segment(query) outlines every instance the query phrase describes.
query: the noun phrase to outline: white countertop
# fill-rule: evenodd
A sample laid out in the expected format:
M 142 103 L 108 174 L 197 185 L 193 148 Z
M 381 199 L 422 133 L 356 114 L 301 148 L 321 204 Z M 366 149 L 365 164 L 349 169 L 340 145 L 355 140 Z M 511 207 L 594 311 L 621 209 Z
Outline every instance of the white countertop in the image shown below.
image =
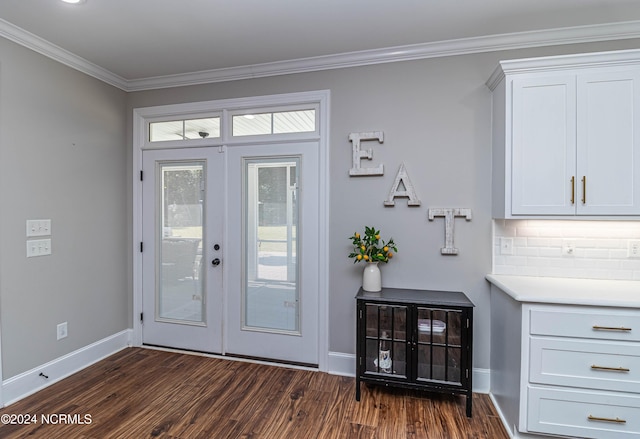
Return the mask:
M 522 302 L 584 305 L 626 307 L 640 307 L 640 281 L 606 280 L 559 278 L 488 274 L 485 279 L 516 300 Z

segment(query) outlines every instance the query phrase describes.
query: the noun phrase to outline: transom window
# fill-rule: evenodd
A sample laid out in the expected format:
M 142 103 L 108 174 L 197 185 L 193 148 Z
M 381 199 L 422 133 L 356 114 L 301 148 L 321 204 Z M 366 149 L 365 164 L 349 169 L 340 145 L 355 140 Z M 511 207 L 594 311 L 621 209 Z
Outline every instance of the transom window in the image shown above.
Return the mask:
M 148 123 L 148 142 L 152 143 L 163 142 L 177 142 L 207 139 L 228 139 L 236 137 L 282 135 L 298 133 L 312 133 L 317 131 L 316 108 L 296 108 L 273 111 L 264 109 L 254 110 L 232 110 L 228 113 L 218 111 L 216 116 L 195 118 L 152 121 Z
M 220 117 L 212 117 L 210 118 L 190 119 L 167 121 L 149 123 L 149 142 L 155 142 L 197 139 L 210 137 L 215 138 L 220 137 Z
M 315 109 L 307 110 L 274 112 L 255 114 L 250 113 L 232 116 L 232 136 L 262 135 L 309 132 L 315 131 Z

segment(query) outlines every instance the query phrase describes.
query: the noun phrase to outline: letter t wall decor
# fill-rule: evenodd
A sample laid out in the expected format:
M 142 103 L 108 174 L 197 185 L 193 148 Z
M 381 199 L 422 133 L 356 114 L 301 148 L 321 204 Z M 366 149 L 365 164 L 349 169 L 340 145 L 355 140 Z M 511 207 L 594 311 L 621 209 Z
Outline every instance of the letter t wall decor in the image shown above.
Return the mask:
M 465 217 L 467 221 L 471 221 L 472 217 L 471 209 L 467 208 L 430 208 L 428 211 L 428 217 L 429 221 L 433 221 L 435 217 L 445 217 L 445 247 L 441 248 L 441 253 L 444 255 L 458 255 L 458 249 L 454 247 L 454 229 L 455 217 Z

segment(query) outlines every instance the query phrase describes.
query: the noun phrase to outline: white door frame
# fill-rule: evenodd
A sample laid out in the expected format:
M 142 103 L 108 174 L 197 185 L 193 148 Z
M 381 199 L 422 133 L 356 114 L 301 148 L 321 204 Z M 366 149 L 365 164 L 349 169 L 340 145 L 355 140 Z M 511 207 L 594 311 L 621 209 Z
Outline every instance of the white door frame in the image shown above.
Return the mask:
M 321 236 L 328 236 L 329 232 L 329 114 L 330 94 L 328 90 L 221 100 L 138 108 L 133 110 L 133 148 L 132 167 L 133 185 L 132 204 L 133 226 L 132 230 L 133 320 L 132 346 L 142 346 L 142 323 L 140 317 L 142 310 L 142 255 L 141 251 L 142 235 L 142 186 L 141 182 L 142 154 L 143 149 L 216 146 L 222 149 L 248 143 L 247 139 L 229 137 L 228 130 L 223 129 L 221 138 L 215 139 L 202 139 L 187 141 L 149 142 L 148 123 L 152 120 L 166 120 L 196 117 L 208 113 L 221 113 L 225 124 L 227 111 L 252 108 L 309 104 L 317 105 L 318 121 L 315 133 L 308 133 L 281 135 L 273 135 L 268 138 L 256 139 L 250 142 L 293 141 L 307 139 L 315 139 L 319 145 L 319 228 Z M 329 325 L 328 304 L 329 300 L 328 281 L 328 249 L 325 240 L 319 240 L 318 259 L 319 280 L 318 291 L 318 370 L 328 371 L 329 361 L 328 331 Z M 228 242 L 223 242 L 224 248 L 228 248 Z

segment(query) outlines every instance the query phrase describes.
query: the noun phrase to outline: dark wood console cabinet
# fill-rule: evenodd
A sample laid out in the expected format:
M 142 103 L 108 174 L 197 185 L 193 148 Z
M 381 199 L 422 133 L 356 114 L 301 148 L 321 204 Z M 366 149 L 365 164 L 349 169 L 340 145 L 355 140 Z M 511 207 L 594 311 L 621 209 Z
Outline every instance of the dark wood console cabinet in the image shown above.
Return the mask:
M 360 400 L 360 383 L 365 383 L 466 395 L 466 413 L 469 418 L 472 414 L 472 361 L 473 303 L 461 292 L 384 288 L 378 293 L 366 292 L 361 288 L 356 297 L 357 311 L 356 382 L 356 400 Z

